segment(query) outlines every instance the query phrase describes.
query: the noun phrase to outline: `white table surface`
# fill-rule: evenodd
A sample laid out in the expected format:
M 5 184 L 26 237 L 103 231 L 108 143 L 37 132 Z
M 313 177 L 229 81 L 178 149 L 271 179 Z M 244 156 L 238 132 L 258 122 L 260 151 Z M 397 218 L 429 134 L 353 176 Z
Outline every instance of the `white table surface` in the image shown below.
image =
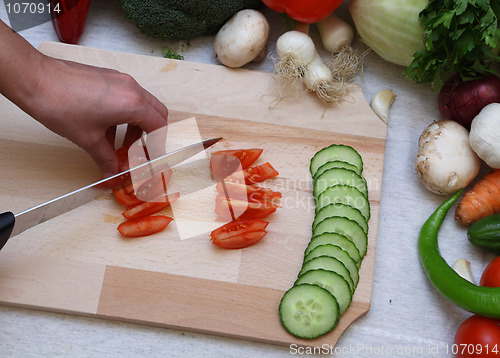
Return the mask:
M 361 85 L 368 102 L 374 94 L 383 89 L 391 88 L 398 96 L 393 105 L 388 128 L 371 308 L 368 314 L 351 325 L 341 337 L 335 348 L 331 347 L 325 352 L 340 357 L 444 357 L 448 356 L 456 329 L 469 314 L 455 307 L 443 298 L 431 287 L 420 265 L 416 248 L 418 232 L 423 222 L 444 198 L 429 192 L 421 185 L 415 173 L 414 166 L 418 138 L 423 129 L 433 121 L 438 120 L 437 95 L 428 85 L 418 85 L 402 77 L 403 68 L 386 62 L 372 52 L 365 58 L 365 73 L 355 81 Z M 281 357 L 302 355 L 295 349 L 215 336 L 41 311 L 0 306 L 0 357 L 260 357 L 264 356 Z M 189 46 L 184 42 L 172 44 L 145 36 L 124 17 L 118 0 L 93 0 L 84 34 L 79 45 L 162 57 L 162 46 L 167 46 L 183 55 L 186 61 L 217 63 L 213 51 L 213 37 L 203 37 L 190 41 Z M 474 275 L 478 280 L 484 267 L 494 257 L 473 248 L 467 241 L 464 230 L 454 223 L 450 214 L 441 231 L 440 246 L 444 257 L 451 263 L 462 256 L 471 261 Z M 20 32 L 35 48 L 43 41 L 58 41 L 51 24 L 45 24 Z M 279 35 L 285 31 L 281 16 L 269 11 L 264 11 L 271 24 L 269 51 L 274 51 L 274 43 Z M 262 63 L 246 67 L 265 71 L 273 71 L 273 63 L 269 58 Z M 343 19 L 350 19 L 346 3 L 337 12 Z M 2 2 L 0 6 L 0 18 L 8 23 L 6 10 Z

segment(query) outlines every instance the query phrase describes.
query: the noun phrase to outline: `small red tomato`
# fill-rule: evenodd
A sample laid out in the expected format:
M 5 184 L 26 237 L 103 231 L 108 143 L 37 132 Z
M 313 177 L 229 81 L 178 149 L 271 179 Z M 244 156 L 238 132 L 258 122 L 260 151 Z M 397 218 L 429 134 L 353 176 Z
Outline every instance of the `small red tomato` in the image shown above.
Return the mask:
M 477 315 L 473 315 L 464 321 L 459 327 L 456 333 L 454 343 L 455 344 L 454 349 L 458 358 L 489 358 L 494 357 L 498 358 L 500 353 L 500 323 L 498 320 L 487 318 Z
M 484 271 L 481 277 L 480 284 L 481 286 L 494 287 L 500 287 L 500 256 L 490 262 Z

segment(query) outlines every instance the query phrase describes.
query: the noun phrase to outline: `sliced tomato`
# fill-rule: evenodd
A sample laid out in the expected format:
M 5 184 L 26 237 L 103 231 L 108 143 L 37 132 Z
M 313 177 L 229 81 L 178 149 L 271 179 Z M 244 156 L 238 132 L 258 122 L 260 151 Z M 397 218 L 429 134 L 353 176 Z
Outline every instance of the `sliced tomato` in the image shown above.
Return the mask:
M 264 220 L 257 219 L 255 220 L 238 220 L 232 221 L 218 228 L 211 233 L 211 239 L 224 239 L 247 232 L 258 231 L 265 230 L 269 223 Z
M 130 148 L 130 146 L 122 146 L 116 150 L 116 154 L 118 159 L 119 165 L 119 172 L 121 172 L 129 169 L 129 165 L 128 152 Z
M 152 177 L 146 180 L 142 183 L 136 184 L 136 188 L 138 185 L 138 188 L 135 193 L 136 197 L 143 201 L 151 201 L 165 194 L 167 189 L 167 185 L 172 177 L 173 172 L 170 168 L 156 174 Z
M 279 175 L 278 171 L 276 171 L 269 162 L 267 162 L 258 166 L 248 168 L 234 173 L 229 177 L 225 179 L 226 182 L 241 183 L 245 183 L 249 185 L 264 181 L 271 178 Z
M 249 185 L 243 183 L 239 183 L 223 182 L 219 182 L 216 186 L 216 191 L 221 194 L 222 194 L 231 199 L 247 200 L 252 202 L 256 202 L 267 201 L 281 198 L 282 194 L 281 193 L 268 188 L 261 187 L 255 184 Z
M 222 240 L 212 240 L 213 244 L 219 247 L 227 249 L 240 249 L 251 246 L 261 240 L 267 233 L 267 231 L 256 231 L 252 232 L 245 233 Z
M 210 164 L 211 170 L 214 178 L 219 179 L 227 177 L 236 171 L 248 168 L 259 158 L 263 151 L 263 149 L 253 148 L 251 149 L 223 150 L 212 153 Z
M 262 239 L 267 233 L 266 228 L 269 222 L 262 220 L 236 220 L 230 222 L 215 230 L 211 233 L 210 238 L 213 244 L 219 247 L 229 249 L 241 249 L 253 245 Z
M 117 229 L 123 236 L 128 237 L 139 237 L 151 235 L 159 232 L 165 229 L 168 225 L 173 219 L 169 217 L 161 215 L 156 216 L 149 216 L 133 220 L 123 222 L 119 225 Z
M 180 193 L 176 192 L 178 193 L 169 194 L 150 202 L 144 202 L 138 205 L 130 207 L 124 212 L 121 214 L 128 220 L 132 220 L 154 214 L 168 207 L 180 197 Z
M 229 199 L 222 195 L 218 195 L 216 198 L 215 214 L 222 218 L 230 221 L 233 217 L 243 220 L 248 219 L 261 219 L 265 218 L 276 211 L 277 205 L 271 201 L 251 202 L 244 200 Z
M 134 195 L 134 193 L 133 192 L 129 193 L 127 187 L 124 187 L 113 190 L 113 193 L 115 197 L 119 203 L 128 207 L 138 205 L 144 202 L 140 200 Z

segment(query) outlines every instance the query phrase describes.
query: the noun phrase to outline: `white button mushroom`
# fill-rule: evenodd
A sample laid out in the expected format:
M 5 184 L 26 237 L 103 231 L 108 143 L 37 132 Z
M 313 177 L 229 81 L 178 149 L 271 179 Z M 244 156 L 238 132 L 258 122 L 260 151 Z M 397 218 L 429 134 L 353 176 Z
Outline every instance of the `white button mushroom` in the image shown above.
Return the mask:
M 224 24 L 215 37 L 214 44 L 214 50 L 217 58 L 220 63 L 226 66 L 234 68 L 240 67 L 250 62 L 260 55 L 262 51 L 265 51 L 266 46 L 269 35 L 269 25 L 267 20 L 263 14 L 256 10 L 248 9 L 240 11 Z
M 492 168 L 500 168 L 500 103 L 491 103 L 483 108 L 477 116 L 473 120 L 471 124 L 471 129 L 469 138 L 469 142 L 472 148 L 477 154 L 482 159 Z
M 456 122 L 449 120 L 441 120 L 430 125 L 424 130 L 419 139 L 418 146 L 418 153 L 415 162 L 415 167 L 419 178 L 426 188 L 432 192 L 437 194 L 446 195 L 451 194 L 461 188 L 465 188 L 477 175 L 480 169 L 481 164 L 481 160 L 471 148 L 469 144 L 469 132 L 461 125 Z

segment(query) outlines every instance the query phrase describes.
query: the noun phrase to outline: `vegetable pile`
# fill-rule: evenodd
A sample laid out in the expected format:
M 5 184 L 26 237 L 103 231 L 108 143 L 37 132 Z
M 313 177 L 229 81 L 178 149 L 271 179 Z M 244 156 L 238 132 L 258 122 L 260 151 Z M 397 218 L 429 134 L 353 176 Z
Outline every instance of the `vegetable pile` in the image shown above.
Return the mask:
M 479 286 L 476 285 L 470 270 L 470 263 L 464 259 L 459 259 L 451 268 L 440 254 L 437 239 L 439 229 L 447 213 L 455 202 L 459 201 L 455 209 L 455 222 L 468 227 L 467 236 L 470 243 L 476 247 L 496 254 L 500 253 L 500 157 L 498 143 L 500 132 L 500 103 L 489 103 L 488 99 L 494 98 L 499 94 L 492 84 L 492 76 L 485 79 L 461 83 L 467 88 L 470 100 L 464 102 L 463 87 L 457 88 L 454 93 L 461 93 L 459 98 L 451 103 L 461 103 L 466 114 L 480 112 L 469 121 L 463 117 L 439 121 L 430 125 L 422 134 L 419 141 L 419 152 L 416 159 L 416 169 L 423 184 L 430 190 L 438 194 L 455 194 L 435 211 L 422 227 L 419 237 L 418 246 L 421 263 L 430 281 L 439 292 L 457 306 L 474 314 L 462 323 L 455 334 L 456 357 L 483 357 L 498 356 L 500 349 L 500 280 L 500 258 L 493 260 L 483 273 Z M 479 168 L 487 166 L 492 170 L 472 184 L 479 172 Z M 486 91 L 488 96 L 473 95 Z M 465 128 L 469 123 L 470 132 Z M 459 197 L 465 192 L 460 202 Z
M 185 0 L 181 1 L 169 0 L 120 0 L 125 16 L 133 22 L 143 33 L 156 38 L 160 38 L 173 41 L 186 40 L 205 34 L 215 34 L 225 22 L 237 12 L 243 9 L 256 8 L 262 4 L 260 0 L 235 0 L 231 1 L 221 0 L 206 1 L 200 0 Z
M 367 251 L 368 241 L 367 237 L 370 212 L 366 182 L 362 175 L 363 165 L 362 158 L 353 147 L 342 145 L 332 145 L 317 152 L 311 161 L 310 170 L 313 180 L 314 194 L 316 205 L 316 215 L 312 227 L 312 237 L 304 253 L 303 265 L 293 286 L 283 295 L 279 309 L 282 324 L 293 335 L 303 338 L 315 338 L 327 333 L 335 328 L 342 314 L 346 312 L 350 305 L 359 279 L 359 269 L 361 262 Z
M 438 244 L 438 232 L 449 210 L 461 195 L 462 190 L 460 190 L 438 207 L 421 228 L 418 244 L 419 253 L 422 265 L 429 279 L 440 293 L 456 305 L 470 312 L 486 317 L 500 319 L 500 287 L 493 288 L 477 286 L 464 279 L 450 267 L 442 257 L 439 251 Z
M 126 220 L 119 225 L 117 229 L 124 237 L 140 237 L 155 234 L 165 229 L 174 218 L 163 215 L 154 215 L 168 207 L 180 197 L 179 193 L 167 194 L 167 185 L 172 175 L 172 171 L 170 168 L 146 179 L 139 183 L 131 184 L 125 185 L 113 190 L 114 196 L 119 203 L 127 207 L 122 214 Z M 129 169 L 129 146 L 124 146 L 116 150 L 119 161 L 119 170 L 124 171 Z
M 279 37 L 276 44 L 276 51 L 279 59 L 275 64 L 275 73 L 281 78 L 285 80 L 284 88 L 302 82 L 308 90 L 314 92 L 325 103 L 340 103 L 349 92 L 349 84 L 356 75 L 362 72 L 362 62 L 363 56 L 357 53 L 351 46 L 354 33 L 350 26 L 333 13 L 317 24 L 324 47 L 334 55 L 328 64 L 320 56 L 312 39 L 309 35 L 309 27 L 305 26 L 299 30 L 288 31 Z
M 227 249 L 241 249 L 253 245 L 262 239 L 267 233 L 266 228 L 269 222 L 264 219 L 276 211 L 278 207 L 275 201 L 281 198 L 281 193 L 270 189 L 262 187 L 257 184 L 279 175 L 269 162 L 251 167 L 262 154 L 262 149 L 253 148 L 251 149 L 223 150 L 212 153 L 210 164 L 213 177 L 218 181 L 216 188 L 217 192 L 215 212 L 220 219 L 230 222 L 211 232 L 210 238 L 213 244 L 219 247 Z
M 498 17 L 500 17 L 500 3 L 495 0 L 469 1 L 459 0 L 431 0 L 424 10 L 420 14 L 420 19 L 424 29 L 425 46 L 423 50 L 417 51 L 412 62 L 406 72 L 409 77 L 419 82 L 431 82 L 439 89 L 443 85 L 442 78 L 448 74 L 458 74 L 462 80 L 466 80 L 480 77 L 490 72 L 491 63 L 500 61 L 493 51 L 499 46 L 500 36 Z
M 499 24 L 500 10 L 500 2 L 493 0 L 472 1 L 456 0 L 417 0 L 413 1 L 397 0 L 351 0 L 350 11 L 357 29 L 363 41 L 382 57 L 388 61 L 407 67 L 405 74 L 410 78 L 420 83 L 431 82 L 438 91 L 443 85 L 443 79 L 452 75 L 458 75 L 462 81 L 480 78 L 492 72 L 491 65 L 500 61 L 498 54 L 500 38 Z

